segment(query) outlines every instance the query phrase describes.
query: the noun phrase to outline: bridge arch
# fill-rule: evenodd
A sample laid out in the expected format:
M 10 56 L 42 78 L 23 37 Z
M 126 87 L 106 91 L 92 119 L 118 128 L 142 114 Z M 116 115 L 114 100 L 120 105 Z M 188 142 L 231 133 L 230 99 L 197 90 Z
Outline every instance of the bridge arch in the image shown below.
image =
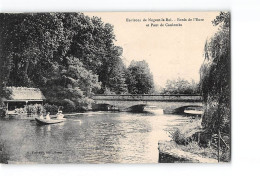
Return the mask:
M 95 102 L 93 108 L 95 111 L 95 107 L 105 104 L 114 108 L 114 110 L 125 111 L 140 111 L 146 106 L 155 106 L 159 108 L 161 108 L 167 113 L 176 113 L 183 111 L 187 107 L 195 107 L 202 106 L 202 99 L 200 95 L 97 95 L 93 97 L 93 98 Z

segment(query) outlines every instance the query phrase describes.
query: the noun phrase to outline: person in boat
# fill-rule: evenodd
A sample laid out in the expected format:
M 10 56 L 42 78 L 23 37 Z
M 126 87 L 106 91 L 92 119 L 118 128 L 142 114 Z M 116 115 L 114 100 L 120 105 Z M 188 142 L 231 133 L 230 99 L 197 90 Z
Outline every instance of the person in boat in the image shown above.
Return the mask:
M 45 118 L 46 120 L 50 120 L 50 112 L 48 112 Z
M 40 116 L 39 118 L 41 119 L 44 119 L 43 114 L 41 111 Z
M 59 110 L 57 114 L 57 119 L 63 119 L 64 115 L 63 115 L 61 110 Z

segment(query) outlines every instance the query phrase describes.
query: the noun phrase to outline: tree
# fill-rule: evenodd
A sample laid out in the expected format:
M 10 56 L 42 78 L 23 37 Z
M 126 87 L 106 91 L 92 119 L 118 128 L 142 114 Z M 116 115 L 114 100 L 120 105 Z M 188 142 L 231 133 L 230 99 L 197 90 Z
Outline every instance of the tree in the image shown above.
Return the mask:
M 231 72 L 230 65 L 231 67 L 230 50 L 230 16 L 229 12 L 221 12 L 219 16 L 213 21 L 213 25 L 219 26 L 219 30 L 215 34 L 210 40 L 206 41 L 204 49 L 204 54 L 205 58 L 200 70 L 201 76 L 201 88 L 203 99 L 205 105 L 203 119 L 203 125 L 208 132 L 212 134 L 216 134 L 220 137 L 221 133 L 230 139 L 230 130 L 231 108 Z
M 128 92 L 126 81 L 126 76 L 125 71 L 126 73 L 126 69 L 121 59 L 119 61 L 115 62 L 115 63 L 111 69 L 111 71 L 109 75 L 108 86 L 111 92 L 113 92 L 117 94 L 123 94 Z
M 0 51 L 1 75 L 1 97 L 4 96 L 4 90 L 6 86 L 13 86 L 36 87 L 40 88 L 46 95 L 47 100 L 55 102 L 64 99 L 68 99 L 77 105 L 84 99 L 90 96 L 101 88 L 100 81 L 103 87 L 108 87 L 110 89 L 121 88 L 115 92 L 121 93 L 125 91 L 124 86 L 126 87 L 124 80 L 124 65 L 120 57 L 122 53 L 122 48 L 114 46 L 115 37 L 113 31 L 113 26 L 109 24 L 104 24 L 100 18 L 96 17 L 90 18 L 81 13 L 29 13 L 25 14 L 0 14 L 0 32 L 1 38 Z
M 134 94 L 148 94 L 152 93 L 154 89 L 154 85 L 153 76 L 150 70 L 149 66 L 147 62 L 143 60 L 144 61 L 132 61 L 129 66 L 127 70 L 127 78 L 126 83 L 127 81 L 128 89 L 129 93 Z
M 210 40 L 206 42 L 205 47 L 205 59 L 203 64 L 201 68 L 201 84 L 203 99 L 207 105 L 204 121 L 207 127 L 215 132 L 218 126 L 222 129 L 230 129 L 229 123 L 230 119 L 230 101 L 230 80 L 231 76 L 230 69 L 230 42 L 229 19 L 229 13 L 220 12 L 220 14 L 213 22 L 214 25 L 218 25 L 220 26 L 219 30 Z M 218 105 L 215 109 L 215 111 L 211 109 L 214 104 Z M 218 115 L 216 114 L 221 113 Z
M 95 17 L 90 18 L 81 13 L 28 13 L 24 14 L 0 14 L 0 38 L 1 36 L 0 49 L 1 78 L 0 91 L 1 97 L 5 97 L 5 86 L 32 87 L 40 88 L 45 95 L 48 101 L 57 104 L 63 100 L 71 105 L 79 106 L 94 93 L 101 93 L 108 92 L 118 94 L 128 93 L 127 78 L 131 83 L 130 87 L 136 93 L 150 93 L 153 88 L 153 80 L 147 63 L 143 62 L 136 62 L 133 68 L 129 68 L 129 74 L 122 60 L 123 48 L 114 45 L 115 37 L 112 24 L 104 23 L 101 18 Z M 135 82 L 133 85 L 132 78 Z
M 13 66 L 10 69 L 9 79 L 7 85 L 20 86 L 35 86 L 32 77 L 36 71 L 32 70 L 37 66 L 37 64 L 40 60 L 44 60 L 49 61 L 53 59 L 54 54 L 57 50 L 62 40 L 62 25 L 55 14 L 49 13 L 41 13 L 37 14 L 6 14 L 3 16 L 4 20 L 3 25 L 5 29 L 2 30 L 6 35 L 0 37 L 5 40 L 3 44 L 5 51 L 3 54 L 4 57 L 8 58 Z
M 106 56 L 106 60 L 104 60 L 101 67 L 101 71 L 99 73 L 99 80 L 101 80 L 102 84 L 102 89 L 101 87 L 100 93 L 108 92 L 118 94 L 126 93 L 127 92 L 126 79 L 126 73 L 125 75 L 126 70 L 125 66 L 121 58 L 121 57 L 123 50 L 122 48 L 117 46 L 113 46 L 110 50 L 108 55 Z

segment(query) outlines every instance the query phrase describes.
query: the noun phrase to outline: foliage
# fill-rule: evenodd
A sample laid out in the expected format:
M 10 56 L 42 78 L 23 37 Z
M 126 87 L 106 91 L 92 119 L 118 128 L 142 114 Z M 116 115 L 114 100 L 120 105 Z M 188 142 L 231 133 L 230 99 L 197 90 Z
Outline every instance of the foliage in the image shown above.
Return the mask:
M 14 111 L 16 112 L 14 113 L 21 114 L 27 113 L 27 109 L 25 108 L 16 108 Z
M 192 141 L 190 142 L 186 145 L 178 145 L 178 148 L 182 149 L 181 150 L 189 152 L 194 154 L 199 155 L 203 157 L 213 158 L 216 159 L 218 158 L 217 151 L 215 149 L 211 148 L 208 147 L 208 148 L 201 147 L 196 141 Z
M 196 84 L 194 80 L 193 79 L 190 83 L 189 81 L 179 77 L 178 79 L 174 80 L 167 80 L 165 89 L 164 89 L 162 93 L 165 94 L 195 94 L 199 93 L 199 87 L 197 83 Z
M 6 97 L 4 90 L 6 86 L 33 87 L 37 87 L 41 89 L 49 102 L 59 104 L 62 100 L 67 99 L 75 103 L 76 106 L 83 107 L 88 106 L 90 101 L 85 99 L 91 97 L 93 93 L 103 93 L 107 90 L 119 94 L 128 92 L 126 82 L 126 69 L 121 57 L 124 50 L 120 47 L 114 45 L 115 37 L 112 25 L 103 23 L 101 19 L 97 17 L 90 18 L 81 13 L 41 13 L 11 14 L 5 13 L 0 15 L 0 79 L 0 97 Z
M 116 93 L 107 88 L 105 88 L 104 93 L 106 95 L 115 95 Z
M 63 108 L 64 111 L 67 112 L 74 112 L 76 110 L 76 106 L 74 102 L 68 99 L 64 99 L 61 104 L 62 104 Z
M 201 131 L 201 120 L 195 120 L 183 126 L 182 126 L 181 130 L 180 128 L 178 128 L 172 132 L 170 132 L 170 136 L 172 140 L 176 142 L 177 144 L 186 145 L 190 143 L 193 139 L 193 136 L 196 132 Z
M 170 138 L 177 144 L 179 145 L 175 146 L 181 149 L 181 150 L 193 153 L 202 156 L 217 159 L 218 157 L 216 148 L 210 147 L 206 145 L 202 145 L 202 141 L 204 137 L 203 134 L 201 123 L 201 119 L 199 120 L 195 120 L 185 125 L 180 128 L 175 129 L 174 131 L 169 133 Z M 226 154 L 222 153 L 221 157 L 223 158 L 222 162 L 226 156 Z M 197 136 L 198 132 L 201 135 Z
M 231 108 L 231 72 L 230 65 L 231 67 L 230 42 L 230 16 L 229 12 L 221 12 L 219 16 L 213 21 L 213 25 L 220 27 L 213 37 L 206 41 L 204 51 L 205 60 L 200 70 L 201 78 L 201 89 L 203 98 L 205 105 L 203 119 L 203 125 L 206 130 L 213 135 L 219 133 L 226 134 L 230 140 L 230 130 Z
M 114 63 L 117 63 L 113 68 L 111 71 L 109 78 L 109 82 L 108 86 L 110 89 L 111 94 L 113 91 L 116 94 L 123 94 L 128 92 L 126 81 L 126 69 L 122 61 L 120 60 Z
M 42 112 L 43 112 L 43 106 L 40 104 L 35 104 L 33 105 L 29 105 L 25 106 L 25 109 L 27 113 L 32 114 L 38 114 Z
M 181 129 L 177 129 L 173 132 L 170 132 L 170 136 L 172 140 L 176 142 L 178 144 L 184 145 L 188 144 L 189 140 L 190 139 L 188 139 L 184 136 L 185 135 L 181 133 L 180 130 Z
M 54 114 L 58 112 L 59 107 L 56 105 L 52 104 L 52 105 L 47 103 L 45 105 L 44 103 L 44 108 L 45 112 L 51 112 L 49 113 Z
M 16 108 L 14 111 L 19 114 L 27 113 L 30 114 L 39 114 L 45 112 L 45 111 L 44 107 L 40 104 L 29 104 L 31 105 L 26 105 L 22 108 Z
M 230 56 L 230 42 L 229 19 L 229 13 L 221 12 L 220 16 L 216 18 L 213 22 L 214 25 L 220 25 L 219 31 L 205 44 L 205 59 L 200 71 L 201 71 L 201 85 L 203 97 L 206 105 L 205 110 L 203 121 L 206 128 L 215 133 L 220 129 L 221 131 L 229 133 L 230 127 L 230 102 L 231 98 L 230 91 L 230 80 L 231 76 L 230 67 L 231 63 Z
M 4 99 L 9 98 L 12 93 L 11 89 L 8 88 L 3 86 L 3 84 L 0 84 L 0 107 L 5 107 L 4 100 Z M 0 74 L 1 74 L 1 70 L 0 69 Z M 1 75 L 0 76 L 1 78 Z
M 153 92 L 154 88 L 153 76 L 150 70 L 149 66 L 147 62 L 143 60 L 144 61 L 132 61 L 127 69 L 127 78 L 126 83 L 127 81 L 128 89 L 129 93 L 134 94 L 148 94 Z

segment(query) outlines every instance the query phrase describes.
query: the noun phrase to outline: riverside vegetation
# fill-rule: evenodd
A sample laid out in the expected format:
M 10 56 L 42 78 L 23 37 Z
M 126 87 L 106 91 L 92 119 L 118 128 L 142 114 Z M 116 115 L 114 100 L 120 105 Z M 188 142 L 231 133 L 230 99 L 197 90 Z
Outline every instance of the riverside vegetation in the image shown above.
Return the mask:
M 204 105 L 204 112 L 201 121 L 195 121 L 185 126 L 170 133 L 172 140 L 176 142 L 182 150 L 217 159 L 220 162 L 227 162 L 231 160 L 231 122 L 230 124 L 231 116 L 231 72 L 230 65 L 231 67 L 230 50 L 230 12 L 221 12 L 212 22 L 214 25 L 219 27 L 217 32 L 210 39 L 205 42 L 204 53 L 205 58 L 200 70 L 201 77 L 200 84 L 200 90 L 203 97 Z
M 79 111 L 86 110 L 92 101 L 91 97 L 94 93 L 121 94 L 129 93 L 133 94 L 137 93 L 144 94 L 152 93 L 154 88 L 153 77 L 146 61 L 132 61 L 127 69 L 122 58 L 123 48 L 114 44 L 115 38 L 112 24 L 104 23 L 101 18 L 95 17 L 90 18 L 82 13 L 34 13 L 14 14 L 2 13 L 0 16 L 0 78 L 1 82 L 0 87 L 0 98 L 9 97 L 6 88 L 11 86 L 20 87 L 35 87 L 40 89 L 46 97 L 47 103 L 59 106 L 65 106 L 69 108 L 69 111 Z

